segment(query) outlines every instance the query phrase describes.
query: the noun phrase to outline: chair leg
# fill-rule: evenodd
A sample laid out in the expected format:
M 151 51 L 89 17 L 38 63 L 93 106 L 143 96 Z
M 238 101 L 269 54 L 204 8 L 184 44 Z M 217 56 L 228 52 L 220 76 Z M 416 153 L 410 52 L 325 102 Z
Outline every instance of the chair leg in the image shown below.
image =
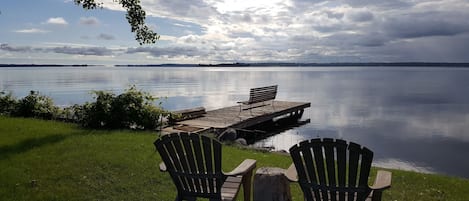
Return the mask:
M 381 201 L 382 195 L 382 191 L 373 191 L 372 194 L 372 201 Z
M 243 190 L 244 194 L 244 201 L 250 201 L 251 199 L 251 194 L 252 180 L 251 182 L 252 176 L 252 171 L 250 171 L 244 175 L 242 179 Z
M 181 201 L 185 200 L 190 201 L 196 201 L 197 200 L 196 197 L 182 197 L 178 195 L 177 196 L 175 200 L 176 201 Z

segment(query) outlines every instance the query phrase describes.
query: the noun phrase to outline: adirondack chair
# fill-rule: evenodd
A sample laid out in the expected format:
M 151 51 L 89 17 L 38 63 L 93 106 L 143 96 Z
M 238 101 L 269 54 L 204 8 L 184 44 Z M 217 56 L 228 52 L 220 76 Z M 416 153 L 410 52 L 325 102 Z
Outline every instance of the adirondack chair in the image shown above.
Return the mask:
M 256 166 L 256 161 L 251 159 L 244 160 L 239 166 L 229 173 L 222 172 L 221 162 L 222 156 L 221 143 L 214 139 L 202 135 L 182 133 L 180 134 L 173 134 L 165 135 L 154 142 L 154 144 L 160 154 L 163 161 L 160 165 L 160 171 L 168 171 L 177 189 L 177 194 L 176 201 L 186 200 L 195 201 L 197 197 L 207 198 L 211 201 L 230 200 L 234 200 L 239 190 L 241 184 L 243 184 L 244 200 L 249 201 L 250 197 L 252 172 Z
M 298 144 L 291 147 L 289 151 L 293 161 L 293 163 L 285 174 L 290 181 L 298 182 L 303 192 L 305 200 L 310 201 L 326 200 L 339 201 L 358 201 L 371 200 L 376 201 L 381 200 L 382 191 L 391 187 L 391 172 L 379 170 L 373 186 L 368 186 L 368 179 L 374 153 L 367 148 L 352 142 L 348 143 L 342 140 L 326 139 L 313 139 L 309 141 L 303 141 Z

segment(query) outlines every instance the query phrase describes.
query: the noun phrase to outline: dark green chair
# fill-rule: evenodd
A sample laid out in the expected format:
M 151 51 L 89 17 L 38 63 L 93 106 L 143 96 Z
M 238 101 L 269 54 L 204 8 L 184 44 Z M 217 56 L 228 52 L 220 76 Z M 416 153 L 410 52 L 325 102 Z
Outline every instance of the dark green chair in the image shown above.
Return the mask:
M 219 141 L 202 135 L 182 133 L 180 134 L 173 134 L 165 135 L 155 141 L 154 143 L 163 161 L 160 165 L 160 171 L 168 171 L 177 189 L 177 194 L 176 201 L 187 200 L 193 201 L 198 197 L 208 198 L 210 201 L 231 200 L 235 200 L 241 184 L 243 184 L 244 200 L 249 201 L 250 197 L 252 172 L 256 166 L 256 161 L 251 159 L 244 160 L 239 166 L 229 173 L 223 173 L 221 165 L 222 153 L 221 144 Z
M 373 158 L 373 152 L 366 148 L 352 142 L 348 143 L 342 140 L 326 139 L 314 139 L 307 141 L 303 141 L 289 149 L 293 163 L 285 174 L 290 181 L 298 182 L 303 192 L 305 201 L 317 201 L 321 200 L 342 201 L 350 201 L 381 200 L 383 190 L 390 188 L 391 184 L 391 172 L 379 170 L 373 186 L 368 186 L 368 179 Z

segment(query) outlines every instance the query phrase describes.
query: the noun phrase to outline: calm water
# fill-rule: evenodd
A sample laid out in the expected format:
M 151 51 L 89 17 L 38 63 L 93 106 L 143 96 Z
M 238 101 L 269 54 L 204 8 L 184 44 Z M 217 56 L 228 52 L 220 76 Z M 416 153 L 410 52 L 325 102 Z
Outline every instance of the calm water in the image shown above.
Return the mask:
M 461 68 L 381 67 L 377 68 L 357 67 L 312 67 L 290 68 L 277 67 L 261 68 L 133 68 L 99 67 L 77 68 L 0 68 L 0 90 L 12 91 L 18 97 L 24 96 L 31 90 L 36 90 L 53 98 L 57 105 L 70 105 L 91 100 L 90 90 L 112 90 L 117 93 L 132 84 L 157 96 L 165 97 L 163 105 L 166 109 L 173 110 L 202 106 L 211 109 L 236 105 L 236 101 L 248 99 L 249 88 L 279 84 L 278 100 L 311 102 L 311 108 L 306 109 L 302 119 L 310 119 L 311 123 L 281 133 L 258 142 L 255 146 L 273 146 L 279 150 L 286 150 L 294 144 L 302 140 L 317 137 L 340 138 L 367 146 L 375 152 L 375 165 L 426 172 L 436 172 L 469 178 L 469 107 L 469 69 Z

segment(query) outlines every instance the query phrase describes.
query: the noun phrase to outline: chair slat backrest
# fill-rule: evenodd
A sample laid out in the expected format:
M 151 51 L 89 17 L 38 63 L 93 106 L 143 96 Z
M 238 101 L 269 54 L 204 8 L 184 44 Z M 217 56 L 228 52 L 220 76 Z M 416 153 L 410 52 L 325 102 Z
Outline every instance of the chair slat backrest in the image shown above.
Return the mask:
M 299 183 L 302 189 L 306 200 L 310 201 L 314 200 L 351 201 L 361 201 L 365 200 L 371 191 L 368 185 L 368 178 L 372 162 L 373 154 L 370 150 L 355 143 L 326 138 L 324 139 L 313 139 L 309 141 L 303 141 L 289 149 L 298 174 Z
M 223 174 L 221 168 L 221 143 L 216 140 L 205 136 L 194 134 L 180 133 L 182 134 L 171 134 L 163 136 L 154 143 L 164 162 L 176 186 L 178 193 L 181 197 L 202 197 L 214 199 L 221 199 L 221 187 L 226 178 Z

